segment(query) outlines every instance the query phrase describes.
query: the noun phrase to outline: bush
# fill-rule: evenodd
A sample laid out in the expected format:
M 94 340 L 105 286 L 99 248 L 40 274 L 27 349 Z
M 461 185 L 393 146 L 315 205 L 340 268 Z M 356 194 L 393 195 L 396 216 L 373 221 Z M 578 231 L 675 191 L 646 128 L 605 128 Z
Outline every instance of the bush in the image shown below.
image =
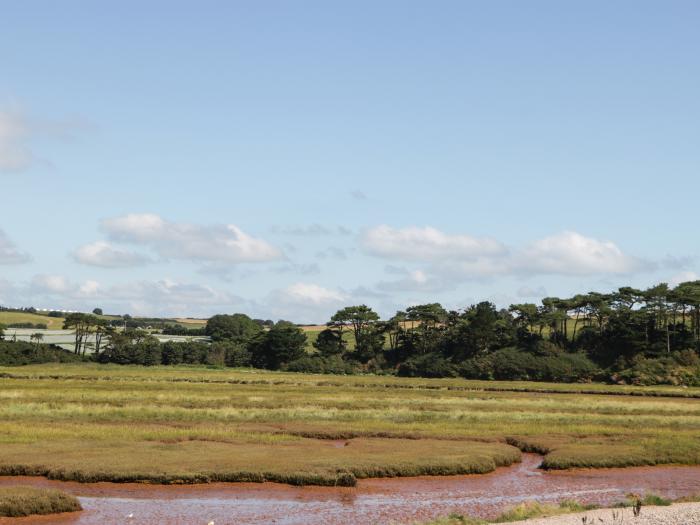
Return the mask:
M 338 356 L 330 356 L 326 357 L 315 355 L 313 356 L 305 356 L 290 362 L 284 366 L 285 370 L 292 372 L 336 374 L 350 374 L 354 372 L 354 368 L 352 364 L 344 361 Z
M 683 366 L 696 366 L 700 365 L 700 358 L 696 352 L 692 349 L 688 349 L 677 352 L 674 352 L 672 355 L 677 363 Z
M 448 360 L 438 353 L 427 354 L 411 358 L 400 365 L 397 372 L 399 376 L 406 377 L 426 377 L 430 378 L 453 377 L 457 377 L 457 371 L 454 365 Z
M 42 344 L 38 345 L 20 341 L 15 342 L 5 341 L 0 341 L 0 365 L 9 366 L 16 366 L 39 363 L 62 362 L 75 362 L 84 361 L 88 359 L 63 349 L 46 344 Z
M 643 358 L 636 360 L 632 366 L 623 370 L 618 371 L 611 376 L 612 382 L 643 386 L 660 384 L 694 386 L 700 386 L 700 366 L 686 367 L 678 365 L 676 359 L 669 357 L 664 358 L 650 359 Z
M 182 344 L 175 342 L 169 341 L 162 344 L 162 365 L 175 365 L 182 364 L 183 360 L 183 355 L 184 349 Z
M 538 380 L 560 382 L 589 382 L 601 375 L 600 369 L 585 355 L 581 353 L 562 353 L 555 356 L 548 356 L 541 359 L 542 363 L 540 374 L 534 373 Z
M 57 490 L 51 489 L 18 486 L 16 487 L 0 487 L 0 517 L 18 517 L 34 515 L 42 515 L 83 510 L 77 499 L 73 496 Z
M 585 354 L 560 352 L 556 353 L 544 352 L 540 355 L 534 355 L 528 352 L 514 348 L 505 348 L 494 352 L 489 355 L 468 360 L 459 365 L 459 376 L 471 379 L 522 380 L 565 382 L 572 382 L 591 381 L 601 374 L 599 369 Z

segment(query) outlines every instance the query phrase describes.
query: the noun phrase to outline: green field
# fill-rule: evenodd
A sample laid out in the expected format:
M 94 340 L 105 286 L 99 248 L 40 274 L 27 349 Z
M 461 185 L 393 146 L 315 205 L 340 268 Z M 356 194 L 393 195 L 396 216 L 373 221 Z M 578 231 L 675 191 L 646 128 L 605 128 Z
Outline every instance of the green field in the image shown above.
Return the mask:
M 7 325 L 17 323 L 47 324 L 47 329 L 55 330 L 59 330 L 63 328 L 64 318 L 51 317 L 43 315 L 25 312 L 5 311 L 0 311 L 0 325 Z
M 700 464 L 700 389 L 672 387 L 625 387 L 592 385 L 416 379 L 376 376 L 326 376 L 243 370 L 176 367 L 131 367 L 68 364 L 0 367 L 0 474 L 39 474 L 62 479 L 91 480 L 148 480 L 159 482 L 274 480 L 292 483 L 349 484 L 362 477 L 483 472 L 518 460 L 521 449 L 545 453 L 544 464 L 552 469 L 579 466 L 620 466 L 668 463 Z

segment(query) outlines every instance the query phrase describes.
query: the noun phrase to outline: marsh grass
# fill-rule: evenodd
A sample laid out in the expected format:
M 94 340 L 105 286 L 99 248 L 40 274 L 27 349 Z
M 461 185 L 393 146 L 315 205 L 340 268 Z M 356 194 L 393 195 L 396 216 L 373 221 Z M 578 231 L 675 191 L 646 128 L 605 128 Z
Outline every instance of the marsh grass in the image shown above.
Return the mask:
M 181 482 L 264 479 L 298 483 L 337 484 L 340 475 L 346 484 L 361 477 L 485 472 L 518 460 L 520 451 L 544 453 L 543 468 L 602 467 L 679 463 L 700 464 L 700 406 L 694 398 L 700 390 L 669 387 L 632 387 L 413 379 L 373 376 L 334 376 L 194 367 L 147 367 L 83 364 L 45 365 L 0 368 L 0 471 L 7 473 L 36 473 L 64 479 Z M 336 447 L 332 440 L 352 441 L 349 447 Z
M 83 509 L 76 498 L 58 490 L 20 486 L 15 487 L 0 487 L 0 517 L 18 517 L 78 511 Z
M 486 520 L 454 513 L 444 517 L 425 523 L 424 525 L 485 525 L 493 523 L 507 523 L 521 521 L 534 518 L 546 517 L 591 510 L 598 507 L 594 505 L 585 505 L 572 500 L 566 500 L 556 504 L 546 504 L 535 501 L 525 502 L 508 509 L 492 520 Z

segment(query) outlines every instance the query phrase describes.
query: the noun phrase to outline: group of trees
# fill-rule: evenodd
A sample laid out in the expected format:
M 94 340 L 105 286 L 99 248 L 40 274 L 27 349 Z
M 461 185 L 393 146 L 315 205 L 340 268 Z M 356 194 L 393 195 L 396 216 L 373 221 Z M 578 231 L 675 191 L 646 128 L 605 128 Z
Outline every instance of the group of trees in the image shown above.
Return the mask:
M 211 338 L 211 343 L 193 340 L 178 342 L 171 341 L 161 342 L 144 330 L 130 329 L 112 334 L 108 343 L 102 352 L 97 352 L 94 357 L 101 362 L 152 365 L 203 364 L 219 366 L 245 367 L 254 366 L 259 368 L 278 369 L 305 356 L 307 340 L 306 335 L 294 324 L 282 320 L 269 327 L 251 319 L 242 313 L 232 315 L 218 315 L 211 318 L 206 329 Z
M 538 304 L 515 304 L 506 309 L 499 309 L 489 302 L 482 302 L 459 311 L 448 311 L 437 303 L 410 306 L 385 321 L 367 305 L 350 306 L 337 311 L 310 344 L 305 331 L 290 322 L 253 319 L 243 314 L 213 316 L 202 331 L 211 341 L 160 342 L 146 331 L 128 326 L 117 329 L 99 316 L 87 314 L 69 314 L 64 327 L 75 330 L 75 354 L 84 356 L 88 346 L 93 345 L 95 359 L 105 362 L 144 364 L 203 364 L 219 366 L 249 366 L 297 371 L 341 373 L 365 372 L 392 373 L 408 376 L 574 381 L 602 380 L 635 383 L 667 383 L 700 385 L 700 281 L 691 281 L 671 287 L 663 283 L 644 290 L 624 287 L 607 294 L 592 292 L 567 298 L 547 297 Z M 34 339 L 37 349 L 42 340 Z
M 80 313 L 70 313 L 65 318 L 63 328 L 67 330 L 74 330 L 75 336 L 74 354 L 86 355 L 89 346 L 92 346 L 95 353 L 99 355 L 105 337 L 112 338 L 116 332 L 115 328 L 106 320 L 95 315 Z

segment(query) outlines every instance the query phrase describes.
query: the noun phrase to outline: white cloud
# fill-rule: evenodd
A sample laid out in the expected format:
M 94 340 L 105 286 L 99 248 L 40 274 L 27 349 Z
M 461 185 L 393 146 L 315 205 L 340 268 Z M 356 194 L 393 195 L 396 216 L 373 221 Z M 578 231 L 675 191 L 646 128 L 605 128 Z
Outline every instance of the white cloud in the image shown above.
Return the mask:
M 29 254 L 18 249 L 14 242 L 11 241 L 4 231 L 0 228 L 0 264 L 22 264 L 31 261 L 31 257 Z
M 366 253 L 396 260 L 413 260 L 426 263 L 421 275 L 406 275 L 399 281 L 379 283 L 386 290 L 415 290 L 422 286 L 437 290 L 444 284 L 467 279 L 482 279 L 495 276 L 512 275 L 528 276 L 533 275 L 593 275 L 630 274 L 635 272 L 653 270 L 655 265 L 642 259 L 625 254 L 615 243 L 584 236 L 578 233 L 568 231 L 535 241 L 522 248 L 508 249 L 501 243 L 492 239 L 482 239 L 464 235 L 449 235 L 430 227 L 397 229 L 386 226 L 380 226 L 366 231 L 362 240 Z
M 40 274 L 34 276 L 31 282 L 30 289 L 31 292 L 41 294 L 62 294 L 71 291 L 72 285 L 65 276 L 55 275 Z
M 527 273 L 562 274 L 575 275 L 608 274 L 624 274 L 646 269 L 651 269 L 650 264 L 640 259 L 624 254 L 618 246 L 610 241 L 604 241 L 584 236 L 575 232 L 568 231 L 536 241 L 528 246 L 518 255 L 514 265 L 517 270 Z
M 74 259 L 81 264 L 109 268 L 138 266 L 149 262 L 148 257 L 113 245 L 105 241 L 95 241 L 78 248 L 73 255 Z
M 142 245 L 151 248 L 162 258 L 234 264 L 239 263 L 267 262 L 283 258 L 283 253 L 277 248 L 265 241 L 248 235 L 235 225 L 200 225 L 170 222 L 154 214 L 129 214 L 124 216 L 103 220 L 100 227 L 112 241 Z
M 696 272 L 690 271 L 682 271 L 672 276 L 669 280 L 669 284 L 673 287 L 677 286 L 681 283 L 686 282 L 700 280 L 700 276 Z
M 283 289 L 273 291 L 260 306 L 266 312 L 265 316 L 271 316 L 284 319 L 290 319 L 296 322 L 317 322 L 327 320 L 336 311 L 351 302 L 351 298 L 344 292 L 327 288 L 311 283 L 298 282 Z
M 31 305 L 42 308 L 90 311 L 97 305 L 112 313 L 129 313 L 133 315 L 152 316 L 205 316 L 224 311 L 250 311 L 251 305 L 234 295 L 202 284 L 183 283 L 167 279 L 152 281 L 145 280 L 105 285 L 93 280 L 74 282 L 64 276 L 41 274 L 33 277 L 30 282 L 11 284 L 0 280 L 0 294 L 1 304 L 14 305 Z
M 500 256 L 506 253 L 506 247 L 494 239 L 487 238 L 479 238 L 466 235 L 452 235 L 428 226 L 424 227 L 409 227 L 401 229 L 396 229 L 386 225 L 380 225 L 364 232 L 361 239 L 362 245 L 366 252 L 372 255 L 392 259 L 424 261 L 453 260 L 483 256 Z
M 313 284 L 300 282 L 292 285 L 281 291 L 281 295 L 287 298 L 288 301 L 301 303 L 308 302 L 316 305 L 328 303 L 342 302 L 347 297 L 343 293 Z

